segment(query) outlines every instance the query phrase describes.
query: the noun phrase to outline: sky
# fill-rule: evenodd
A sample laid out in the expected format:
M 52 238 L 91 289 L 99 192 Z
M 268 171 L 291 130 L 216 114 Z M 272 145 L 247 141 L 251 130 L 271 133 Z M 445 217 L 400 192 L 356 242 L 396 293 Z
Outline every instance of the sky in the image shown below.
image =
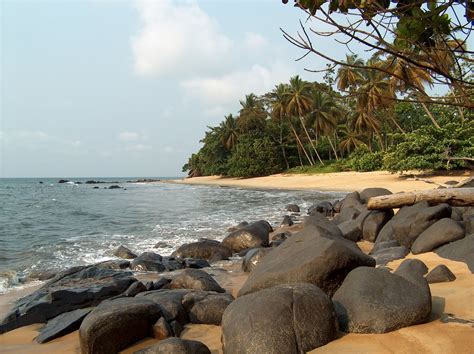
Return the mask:
M 191 154 L 198 151 L 207 126 L 217 125 L 229 113 L 237 113 L 240 101 L 247 93 L 263 94 L 297 73 L 308 80 L 318 80 L 322 75 L 305 72 L 304 68 L 322 68 L 325 64 L 314 55 L 296 63 L 302 53 L 283 38 L 280 27 L 292 33 L 296 33 L 299 19 L 305 20 L 304 13 L 278 0 L 148 1 L 128 0 L 118 1 L 82 1 L 0 0 L 0 177 L 182 176 L 181 168 Z M 333 50 L 329 41 L 324 47 Z

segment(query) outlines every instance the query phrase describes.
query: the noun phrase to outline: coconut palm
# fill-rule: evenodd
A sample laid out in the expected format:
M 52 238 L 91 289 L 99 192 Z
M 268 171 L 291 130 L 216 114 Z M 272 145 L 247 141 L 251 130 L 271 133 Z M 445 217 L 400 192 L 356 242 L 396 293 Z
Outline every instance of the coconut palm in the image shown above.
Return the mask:
M 308 82 L 304 81 L 297 75 L 290 79 L 290 83 L 289 90 L 287 94 L 288 101 L 287 106 L 287 112 L 291 115 L 299 118 L 302 127 L 305 133 L 307 138 L 313 149 L 318 159 L 323 166 L 324 164 L 310 136 L 303 118 L 311 109 L 310 86 Z
M 236 121 L 237 125 L 241 133 L 247 133 L 251 131 L 261 131 L 265 129 L 265 120 L 267 116 L 267 112 L 265 111 L 263 101 L 258 97 L 252 93 L 245 96 L 245 100 L 240 100 L 241 108 L 239 112 L 239 116 Z
M 357 55 L 346 55 L 346 59 L 345 63 L 347 64 L 340 67 L 337 73 L 336 82 L 337 80 L 337 86 L 340 91 L 345 91 L 350 88 L 356 86 L 363 81 L 363 76 L 361 70 L 353 66 L 363 66 L 364 64 L 363 60 L 357 57 Z
M 234 118 L 232 114 L 228 114 L 230 115 L 225 116 L 225 120 L 220 124 L 221 136 L 223 145 L 226 149 L 230 151 L 237 143 L 238 139 L 238 130 L 236 118 Z

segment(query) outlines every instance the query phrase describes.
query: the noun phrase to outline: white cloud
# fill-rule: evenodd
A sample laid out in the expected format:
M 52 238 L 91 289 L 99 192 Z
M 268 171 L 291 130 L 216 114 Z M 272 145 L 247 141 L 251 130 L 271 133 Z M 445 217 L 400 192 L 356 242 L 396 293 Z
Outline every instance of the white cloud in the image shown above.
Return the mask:
M 153 148 L 149 145 L 139 144 L 133 144 L 123 148 L 124 151 L 131 152 L 138 152 L 150 150 Z
M 265 37 L 257 33 L 251 32 L 249 32 L 245 34 L 244 43 L 243 41 L 244 45 L 247 49 L 254 50 L 264 50 L 268 43 Z
M 137 35 L 132 38 L 132 46 L 135 58 L 135 69 L 138 74 L 145 75 L 186 75 L 198 72 L 211 72 L 223 62 L 223 56 L 228 55 L 233 43 L 229 38 L 222 34 L 216 21 L 210 17 L 193 1 L 182 2 L 165 0 L 156 1 L 146 0 L 136 1 L 138 11 L 142 22 L 142 27 Z
M 130 132 L 126 131 L 124 132 L 120 132 L 117 136 L 118 140 L 127 142 L 128 141 L 136 141 L 140 139 L 140 134 L 136 132 Z
M 285 81 L 291 76 L 292 72 L 291 67 L 277 62 L 269 67 L 265 67 L 260 65 L 254 65 L 248 70 L 243 70 L 235 71 L 220 77 L 214 77 L 191 79 L 182 82 L 182 86 L 188 94 L 198 97 L 206 103 L 211 105 L 217 111 L 219 106 L 235 103 L 239 99 L 243 99 L 245 95 L 250 93 L 261 94 L 273 88 L 278 82 Z M 210 114 L 214 110 L 210 108 L 209 110 Z
M 54 149 L 68 149 L 66 150 L 76 149 L 82 146 L 82 142 L 79 140 L 55 136 L 39 130 L 35 131 L 28 131 L 23 130 L 19 131 L 2 131 L 0 136 L 6 148 L 18 148 L 22 149 L 24 148 L 33 150 L 41 148 Z

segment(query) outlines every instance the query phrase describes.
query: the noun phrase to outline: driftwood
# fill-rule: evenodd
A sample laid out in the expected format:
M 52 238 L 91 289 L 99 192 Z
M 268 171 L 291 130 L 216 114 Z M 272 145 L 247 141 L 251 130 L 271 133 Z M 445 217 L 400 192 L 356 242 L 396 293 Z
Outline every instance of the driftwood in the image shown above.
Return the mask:
M 381 196 L 370 198 L 367 206 L 369 210 L 388 209 L 411 205 L 421 201 L 426 201 L 431 205 L 443 203 L 447 203 L 453 206 L 474 206 L 474 188 L 448 188 L 444 189 L 440 189 L 421 191 L 407 192 Z

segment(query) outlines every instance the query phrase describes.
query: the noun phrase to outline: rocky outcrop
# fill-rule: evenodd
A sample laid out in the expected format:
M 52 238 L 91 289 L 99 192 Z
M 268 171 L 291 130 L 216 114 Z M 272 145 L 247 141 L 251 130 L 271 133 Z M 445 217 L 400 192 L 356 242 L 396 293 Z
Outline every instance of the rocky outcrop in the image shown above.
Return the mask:
M 92 306 L 96 306 L 103 300 L 122 294 L 136 279 L 132 277 L 132 273 L 109 269 L 105 269 L 95 266 L 85 266 L 81 267 L 74 267 L 55 275 L 52 279 L 39 289 L 29 295 L 18 300 L 13 308 L 2 321 L 0 325 L 0 334 L 23 326 L 35 323 L 43 323 L 63 313 Z
M 212 263 L 213 262 L 221 260 L 225 260 L 232 256 L 232 252 L 231 249 L 225 246 L 220 243 L 209 240 L 203 240 L 201 241 L 195 242 L 183 245 L 179 247 L 176 251 L 172 253 L 172 256 L 178 258 L 192 258 L 203 259 L 208 261 Z
M 377 242 L 386 241 L 396 239 L 400 245 L 410 248 L 418 236 L 430 226 L 440 219 L 451 216 L 451 207 L 445 203 L 430 207 L 426 201 L 424 201 L 414 204 L 416 205 L 402 207 L 389 222 L 387 222 L 380 232 L 377 238 Z
M 337 334 L 337 324 L 333 305 L 327 295 L 312 284 L 287 284 L 261 290 L 238 298 L 226 308 L 222 321 L 222 340 L 224 352 L 229 354 L 238 353 L 283 353 L 287 354 L 298 353 L 304 353 L 327 343 L 336 338 Z
M 192 340 L 187 340 L 179 338 L 169 338 L 161 341 L 159 343 L 152 346 L 135 352 L 135 354 L 199 354 L 211 354 L 209 348 L 204 344 L 200 342 Z
M 39 334 L 36 340 L 39 343 L 45 343 L 52 340 L 70 333 L 76 330 L 78 330 L 83 320 L 92 310 L 92 308 L 87 308 L 83 309 L 80 309 L 64 313 L 58 316 L 47 322 L 45 326 L 40 329 Z
M 418 236 L 412 245 L 411 250 L 413 254 L 419 254 L 432 251 L 434 249 L 450 242 L 456 241 L 463 238 L 465 234 L 464 228 L 455 221 L 449 218 L 444 218 L 439 220 L 429 227 Z
M 191 323 L 204 324 L 220 325 L 223 314 L 228 305 L 234 301 L 232 295 L 225 293 L 220 293 L 201 291 L 194 291 L 187 294 L 183 297 L 182 303 L 188 314 L 189 319 Z
M 104 302 L 98 306 L 86 316 L 81 325 L 79 330 L 79 334 L 81 350 L 82 354 L 114 354 L 122 350 L 136 342 L 152 335 L 152 327 L 161 316 L 161 311 L 159 306 L 149 299 L 141 298 L 121 298 L 115 300 Z
M 186 269 L 181 273 L 174 278 L 169 285 L 169 289 L 191 289 L 209 291 L 213 291 L 221 293 L 226 292 L 209 274 L 204 271 L 197 269 Z
M 431 311 L 431 296 L 429 287 L 425 279 L 417 273 L 412 273 L 418 283 L 416 284 L 410 281 L 414 278 L 406 278 L 400 275 L 390 273 L 388 270 L 380 268 L 360 267 L 350 272 L 339 289 L 335 293 L 332 299 L 335 305 L 341 331 L 360 333 L 384 333 L 405 327 L 421 323 L 427 320 Z
M 307 219 L 307 226 L 300 232 L 288 239 L 278 247 L 273 249 L 270 255 L 262 259 L 251 273 L 239 292 L 239 296 L 251 293 L 266 288 L 282 284 L 297 282 L 310 283 L 315 285 L 331 296 L 337 289 L 343 281 L 345 277 L 352 269 L 362 266 L 375 266 L 375 260 L 361 252 L 357 245 L 343 238 L 337 226 L 333 224 L 325 218 L 321 216 Z
M 237 253 L 245 249 L 255 247 L 267 247 L 269 243 L 269 233 L 272 231 L 267 222 L 263 221 L 259 221 L 248 225 L 238 230 L 231 233 L 222 241 L 222 245 L 227 247 L 233 251 Z

